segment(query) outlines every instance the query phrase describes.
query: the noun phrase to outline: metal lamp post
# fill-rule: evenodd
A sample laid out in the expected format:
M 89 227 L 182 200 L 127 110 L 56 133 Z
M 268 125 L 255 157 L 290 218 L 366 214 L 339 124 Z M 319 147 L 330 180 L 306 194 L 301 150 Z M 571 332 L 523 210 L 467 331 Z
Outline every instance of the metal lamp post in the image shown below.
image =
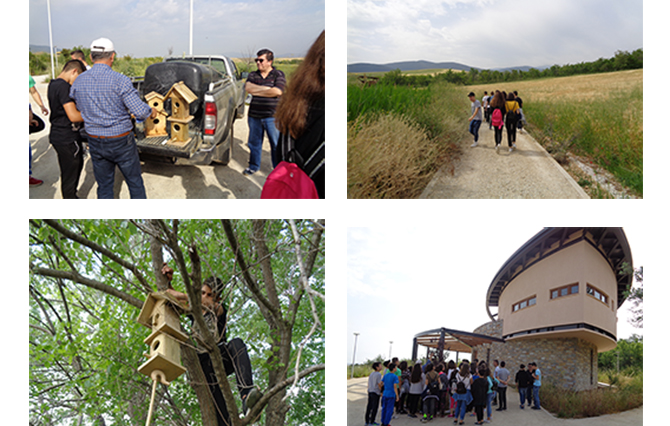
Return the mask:
M 357 340 L 359 333 L 354 332 L 355 340 L 354 346 L 352 360 L 351 373 L 351 377 L 353 380 L 354 376 L 354 373 L 355 357 L 357 342 Z

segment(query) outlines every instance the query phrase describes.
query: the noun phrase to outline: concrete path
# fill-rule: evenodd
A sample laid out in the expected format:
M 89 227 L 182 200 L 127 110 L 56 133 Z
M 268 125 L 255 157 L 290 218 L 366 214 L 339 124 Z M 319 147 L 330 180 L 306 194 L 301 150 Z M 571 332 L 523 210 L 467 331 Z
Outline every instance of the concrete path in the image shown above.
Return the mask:
M 423 192 L 419 198 L 446 199 L 496 199 L 500 198 L 547 199 L 590 198 L 571 177 L 526 131 L 517 134 L 517 149 L 512 152 L 508 152 L 507 134 L 504 130 L 502 145 L 496 151 L 494 140 L 494 131 L 489 129 L 488 124 L 484 122 L 479 131 L 479 146 L 471 148 L 474 138 L 470 135 L 460 143 L 464 154 L 456 165 L 453 176 L 446 165 L 435 176 Z
M 583 419 L 557 419 L 545 410 L 520 409 L 518 403 L 518 394 L 511 391 L 508 395 L 508 409 L 503 412 L 493 411 L 491 425 L 500 426 L 533 426 L 537 425 L 550 426 L 639 426 L 643 424 L 643 409 L 639 408 L 622 413 Z M 365 426 L 365 411 L 367 403 L 367 378 L 347 380 L 347 426 Z M 401 415 L 390 422 L 392 426 L 419 426 L 423 424 L 418 418 L 411 418 L 406 415 Z M 437 418 L 426 424 L 432 426 L 453 426 L 453 418 L 444 418 Z M 473 425 L 476 421 L 476 417 L 466 414 L 465 425 Z M 381 407 L 375 420 L 380 423 Z

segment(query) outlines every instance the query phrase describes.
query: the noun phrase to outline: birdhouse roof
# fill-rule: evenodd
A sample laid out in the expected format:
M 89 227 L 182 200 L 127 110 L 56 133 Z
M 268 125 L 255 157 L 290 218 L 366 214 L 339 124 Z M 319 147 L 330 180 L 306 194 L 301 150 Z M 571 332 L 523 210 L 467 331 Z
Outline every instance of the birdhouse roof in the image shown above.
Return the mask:
M 154 98 L 157 98 L 162 101 L 166 98 L 164 97 L 157 92 L 156 91 L 152 91 L 144 96 L 146 101 L 149 101 Z
M 168 92 L 165 97 L 169 97 L 175 94 L 182 98 L 183 100 L 189 104 L 193 103 L 193 102 L 199 98 L 189 89 L 189 87 L 182 81 L 174 84 Z
M 177 313 L 178 314 L 182 313 L 183 309 L 179 306 L 179 302 L 168 294 L 160 292 L 149 293 L 146 299 L 137 320 L 137 322 L 151 329 L 151 317 L 158 302 L 164 300 L 170 303 Z

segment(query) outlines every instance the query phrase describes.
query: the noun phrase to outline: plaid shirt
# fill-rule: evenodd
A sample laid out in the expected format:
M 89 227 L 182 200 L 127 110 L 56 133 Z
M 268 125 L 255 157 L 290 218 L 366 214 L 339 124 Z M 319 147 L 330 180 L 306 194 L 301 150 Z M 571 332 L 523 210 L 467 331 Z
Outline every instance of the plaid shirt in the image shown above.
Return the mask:
M 94 64 L 91 69 L 81 74 L 75 81 L 70 90 L 70 97 L 75 100 L 85 122 L 87 133 L 93 136 L 116 136 L 132 130 L 133 126 L 130 116 L 131 113 L 139 120 L 143 120 L 149 117 L 152 111 L 150 107 L 140 99 L 138 92 L 133 87 L 129 78 L 114 71 L 105 64 Z

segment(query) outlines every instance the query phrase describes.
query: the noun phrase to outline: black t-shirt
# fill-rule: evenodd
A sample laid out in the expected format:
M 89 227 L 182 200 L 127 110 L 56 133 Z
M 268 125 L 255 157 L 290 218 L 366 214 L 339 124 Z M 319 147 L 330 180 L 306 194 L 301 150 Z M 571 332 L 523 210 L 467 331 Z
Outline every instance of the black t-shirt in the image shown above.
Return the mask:
M 69 119 L 64 109 L 64 105 L 70 102 L 74 102 L 69 96 L 70 84 L 62 79 L 58 78 L 49 82 L 48 91 L 48 100 L 51 108 L 50 121 L 51 125 L 50 134 L 50 144 L 65 144 L 70 143 L 75 140 L 80 140 L 80 135 L 78 131 L 73 129 L 73 124 Z

